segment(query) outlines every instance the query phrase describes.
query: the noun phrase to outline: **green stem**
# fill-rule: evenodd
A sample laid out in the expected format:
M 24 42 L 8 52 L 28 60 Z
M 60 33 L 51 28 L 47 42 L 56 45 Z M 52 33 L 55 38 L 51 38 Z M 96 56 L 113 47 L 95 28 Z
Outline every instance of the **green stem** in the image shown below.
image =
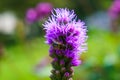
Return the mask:
M 73 70 L 71 66 L 66 62 L 63 64 L 60 63 L 60 61 L 61 61 L 58 57 L 57 60 L 53 60 L 52 64 L 53 70 L 51 71 L 52 75 L 50 76 L 51 80 L 72 80 L 73 72 Z M 67 73 L 67 74 L 66 75 L 66 73 Z

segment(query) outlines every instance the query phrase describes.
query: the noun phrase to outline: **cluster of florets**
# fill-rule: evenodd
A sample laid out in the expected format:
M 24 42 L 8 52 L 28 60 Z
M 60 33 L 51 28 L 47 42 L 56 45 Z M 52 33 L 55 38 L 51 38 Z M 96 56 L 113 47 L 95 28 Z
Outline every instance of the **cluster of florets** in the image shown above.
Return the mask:
M 52 11 L 52 16 L 45 22 L 44 27 L 46 31 L 46 43 L 50 45 L 50 51 L 49 49 L 50 55 L 53 59 L 52 65 L 56 73 L 57 70 L 56 76 L 57 76 L 58 78 L 57 73 L 60 73 L 63 79 L 65 75 L 69 79 L 64 79 L 67 80 L 71 79 L 71 78 L 73 71 L 71 67 L 73 66 L 77 66 L 82 63 L 81 62 L 79 59 L 80 55 L 78 54 L 81 53 L 86 50 L 86 43 L 85 43 L 87 38 L 86 33 L 87 30 L 86 29 L 85 23 L 80 21 L 81 20 L 76 20 L 76 15 L 75 15 L 73 10 L 71 11 L 67 9 L 54 9 L 53 13 Z M 52 78 L 54 78 L 56 77 L 52 75 Z M 59 80 L 63 80 L 60 78 L 59 76 Z

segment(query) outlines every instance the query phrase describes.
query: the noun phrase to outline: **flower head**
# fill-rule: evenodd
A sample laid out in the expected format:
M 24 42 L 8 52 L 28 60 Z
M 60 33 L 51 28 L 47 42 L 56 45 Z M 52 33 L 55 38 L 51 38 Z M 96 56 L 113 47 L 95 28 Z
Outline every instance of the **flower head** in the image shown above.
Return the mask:
M 114 0 L 114 1 L 111 6 L 109 10 L 109 15 L 112 16 L 110 17 L 114 19 L 117 18 L 120 14 L 120 0 Z
M 85 23 L 80 20 L 77 20 L 77 16 L 75 15 L 73 10 L 69 11 L 71 10 L 64 8 L 66 9 L 59 8 L 61 9 L 54 9 L 54 12 L 53 10 L 51 17 L 47 20 L 49 21 L 46 21 L 44 25 L 44 29 L 46 30 L 46 43 L 50 45 L 50 55 L 53 59 L 58 58 L 57 60 L 59 60 L 56 62 L 60 64 L 55 65 L 53 61 L 53 64 L 52 64 L 56 70 L 60 68 L 54 66 L 60 66 L 61 66 L 61 70 L 63 67 L 69 66 L 67 67 L 69 71 L 67 71 L 63 74 L 69 78 L 70 78 L 71 74 L 70 68 L 73 66 L 77 66 L 82 63 L 81 62 L 79 59 L 79 54 L 77 53 L 81 53 L 87 49 L 86 44 L 86 38 L 87 40 L 86 32 L 87 32 L 86 28 Z M 66 79 L 64 80 L 69 80 L 67 79 Z
M 37 19 L 37 13 L 34 8 L 31 8 L 27 10 L 26 15 L 26 19 L 27 23 L 31 24 L 32 23 L 36 21 Z
M 44 3 L 40 3 L 36 6 L 36 10 L 39 16 L 39 18 L 41 18 L 48 15 L 49 14 L 50 14 L 53 7 L 52 6 L 50 3 L 42 2 Z
M 41 3 L 39 3 L 35 8 L 31 8 L 27 10 L 26 15 L 26 22 L 29 24 L 31 24 L 42 19 L 43 18 L 47 16 L 51 13 L 52 8 L 52 4 L 45 2 Z
M 52 15 L 44 25 L 46 30 L 46 36 L 45 36 L 47 40 L 46 39 L 46 43 L 47 43 L 51 46 L 53 46 L 53 44 L 57 44 L 55 45 L 59 44 L 59 47 L 61 44 L 61 47 L 64 47 L 64 50 L 61 50 L 65 52 L 64 55 L 70 56 L 71 54 L 71 56 L 75 55 L 73 56 L 79 56 L 76 53 L 80 52 L 81 53 L 86 50 L 86 45 L 85 47 L 86 43 L 85 42 L 87 38 L 86 33 L 87 30 L 86 29 L 85 23 L 80 21 L 79 19 L 77 22 L 76 18 L 76 14 L 75 16 L 73 9 L 72 11 L 70 11 L 67 9 L 56 9 L 52 12 L 56 12 L 52 14 Z

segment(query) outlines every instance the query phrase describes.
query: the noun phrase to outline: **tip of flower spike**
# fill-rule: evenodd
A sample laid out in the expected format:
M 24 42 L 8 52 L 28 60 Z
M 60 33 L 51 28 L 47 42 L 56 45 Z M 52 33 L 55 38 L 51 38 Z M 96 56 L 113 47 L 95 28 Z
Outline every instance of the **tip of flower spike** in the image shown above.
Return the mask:
M 65 8 L 66 9 L 58 8 L 56 9 L 54 9 L 54 11 L 55 13 L 52 12 L 55 17 L 56 17 L 56 21 L 61 24 L 67 24 L 69 22 L 75 17 L 74 10 L 72 10 L 70 11 L 69 9 Z
M 45 29 L 51 28 L 53 25 L 64 25 L 70 22 L 75 21 L 76 14 L 75 16 L 74 11 L 75 10 L 70 10 L 66 8 L 55 8 L 57 9 L 53 9 L 51 17 L 49 17 L 48 21 L 44 22 L 46 23 L 42 25 L 45 26 Z

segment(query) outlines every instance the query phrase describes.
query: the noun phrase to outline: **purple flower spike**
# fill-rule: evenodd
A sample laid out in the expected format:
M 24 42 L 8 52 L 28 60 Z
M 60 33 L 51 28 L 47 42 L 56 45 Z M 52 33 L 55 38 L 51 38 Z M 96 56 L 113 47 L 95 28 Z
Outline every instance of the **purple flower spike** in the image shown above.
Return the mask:
M 44 17 L 51 13 L 51 11 L 53 8 L 51 4 L 49 3 L 48 3 L 42 2 L 44 3 L 40 3 L 36 6 L 36 10 L 39 15 L 39 19 L 40 18 Z
M 26 20 L 27 24 L 32 24 L 41 20 L 46 17 L 50 14 L 52 9 L 53 9 L 52 4 L 44 2 L 43 3 L 39 3 L 35 8 L 31 8 L 27 10 L 26 15 Z
M 29 25 L 30 24 L 36 21 L 37 19 L 37 12 L 32 8 L 31 8 L 27 10 L 26 17 L 26 21 Z
M 46 29 L 46 36 L 45 34 L 46 40 L 46 42 L 49 46 L 50 44 L 50 51 L 49 49 L 50 55 L 53 59 L 56 58 L 58 59 L 56 63 L 54 63 L 54 59 L 52 65 L 54 69 L 60 71 L 58 72 L 62 72 L 61 73 L 60 77 L 54 74 L 53 73 L 51 79 L 54 80 L 58 79 L 59 80 L 68 80 L 72 79 L 73 70 L 71 70 L 72 68 L 72 66 L 77 66 L 81 64 L 81 61 L 79 59 L 80 53 L 81 53 L 87 49 L 86 45 L 86 41 L 87 37 L 86 32 L 87 32 L 86 27 L 84 22 L 81 22 L 81 20 L 76 20 L 77 16 L 75 15 L 73 9 L 71 12 L 70 10 L 65 8 L 66 9 L 59 8 L 61 9 L 54 9 L 50 18 L 46 21 L 44 25 L 43 24 L 45 31 Z M 64 67 L 64 71 L 63 69 Z M 57 63 L 59 64 L 56 64 Z
M 109 14 L 112 19 L 116 19 L 120 14 L 120 0 L 114 0 L 108 12 L 109 12 Z

